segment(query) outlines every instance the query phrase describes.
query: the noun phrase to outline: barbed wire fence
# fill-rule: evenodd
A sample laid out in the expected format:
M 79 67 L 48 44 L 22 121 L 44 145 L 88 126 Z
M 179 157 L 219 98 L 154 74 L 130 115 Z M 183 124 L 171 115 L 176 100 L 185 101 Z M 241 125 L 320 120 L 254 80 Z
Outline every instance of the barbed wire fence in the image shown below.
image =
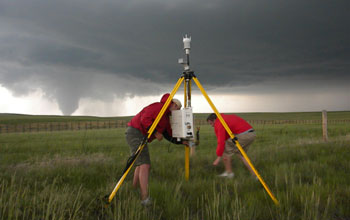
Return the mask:
M 51 122 L 25 123 L 23 124 L 0 124 L 0 133 L 17 133 L 46 132 L 69 131 L 89 130 L 98 129 L 105 129 L 126 128 L 128 121 L 126 120 L 110 120 L 106 121 L 83 121 Z M 321 125 L 323 120 L 246 120 L 252 125 L 289 125 L 296 124 L 305 125 L 310 124 Z M 349 118 L 344 120 L 328 120 L 328 124 L 350 124 Z M 208 125 L 205 119 L 195 119 L 194 123 L 196 127 L 197 126 Z

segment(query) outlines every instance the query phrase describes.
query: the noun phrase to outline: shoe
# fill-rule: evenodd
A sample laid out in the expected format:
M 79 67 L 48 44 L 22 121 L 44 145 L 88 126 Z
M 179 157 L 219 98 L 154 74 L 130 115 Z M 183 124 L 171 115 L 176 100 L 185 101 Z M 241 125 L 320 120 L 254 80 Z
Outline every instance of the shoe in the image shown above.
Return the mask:
M 220 176 L 218 177 L 232 178 L 234 177 L 234 173 L 233 172 L 229 173 L 226 171 L 225 172 L 217 176 Z
M 146 199 L 141 201 L 141 205 L 145 206 L 149 206 L 152 205 L 152 202 L 150 197 L 146 198 Z

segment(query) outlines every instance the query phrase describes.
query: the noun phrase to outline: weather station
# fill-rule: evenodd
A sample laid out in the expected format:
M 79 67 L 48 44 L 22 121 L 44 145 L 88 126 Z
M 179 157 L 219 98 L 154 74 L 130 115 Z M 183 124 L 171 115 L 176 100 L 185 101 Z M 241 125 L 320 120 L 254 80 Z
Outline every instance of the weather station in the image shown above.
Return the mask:
M 185 58 L 179 58 L 178 63 L 184 66 L 184 70 L 183 74 L 184 78 L 184 109 L 172 111 L 172 115 L 170 120 L 173 133 L 173 137 L 180 139 L 184 139 L 188 141 L 188 146 L 191 147 L 191 155 L 195 154 L 194 153 L 194 149 L 195 145 L 198 145 L 199 139 L 199 127 L 197 127 L 196 133 L 194 132 L 193 113 L 191 103 L 191 77 L 193 73 L 190 69 L 190 57 L 191 41 L 191 37 L 185 35 L 183 39 L 184 49 L 186 57 Z M 187 153 L 188 149 L 185 147 L 185 154 L 186 162 L 188 157 Z M 185 176 L 188 180 L 188 172 L 186 167 Z
M 184 108 L 176 111 L 172 112 L 171 124 L 173 132 L 173 137 L 182 138 L 188 141 L 188 145 L 185 146 L 185 178 L 187 182 L 189 179 L 189 163 L 190 147 L 194 149 L 195 138 L 194 130 L 193 115 L 191 103 L 191 85 L 193 80 L 210 106 L 225 129 L 232 141 L 246 160 L 254 173 L 270 197 L 276 205 L 280 205 L 278 201 L 253 165 L 235 136 L 230 129 L 202 86 L 192 70 L 190 68 L 190 60 L 191 40 L 190 36 L 185 35 L 183 38 L 184 50 L 186 55 L 185 59 L 181 58 L 177 61 L 184 66 L 184 70 L 181 76 L 178 80 L 170 94 L 167 100 L 158 114 L 155 120 L 149 129 L 146 136 L 139 146 L 137 150 L 128 160 L 125 168 L 120 178 L 111 194 L 106 196 L 106 207 L 110 204 L 133 165 L 149 139 L 152 135 L 157 125 L 164 114 L 174 96 L 183 82 L 184 82 Z

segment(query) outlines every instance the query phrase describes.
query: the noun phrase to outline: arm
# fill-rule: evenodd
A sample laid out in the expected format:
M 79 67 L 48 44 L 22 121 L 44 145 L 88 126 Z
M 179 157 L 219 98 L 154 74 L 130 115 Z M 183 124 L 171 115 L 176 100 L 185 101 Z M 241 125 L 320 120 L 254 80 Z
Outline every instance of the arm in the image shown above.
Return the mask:
M 143 112 L 141 116 L 141 123 L 143 128 L 147 129 L 148 132 L 150 128 L 154 122 L 156 118 L 157 117 L 161 107 L 158 103 L 153 103 L 155 104 L 152 104 L 143 109 Z M 153 137 L 153 134 L 159 140 L 160 140 L 158 137 L 163 134 L 164 129 L 162 125 L 164 120 L 164 116 L 163 116 L 157 125 L 152 134 Z M 160 133 L 156 135 L 156 132 Z
M 153 123 L 154 119 L 153 118 L 153 112 L 151 108 L 153 107 L 151 105 L 146 107 L 142 110 L 141 118 L 140 119 L 142 127 L 148 131 L 149 131 L 150 128 Z
M 163 135 L 157 131 L 155 131 L 154 134 L 157 140 L 160 141 L 163 139 Z
M 216 153 L 218 157 L 221 157 L 223 154 L 225 147 L 225 142 L 227 138 L 226 131 L 222 125 L 221 126 L 221 122 L 215 130 L 215 131 L 217 138 L 217 146 Z
M 182 144 L 183 142 L 182 140 L 178 141 L 177 138 L 175 138 L 170 135 L 169 134 L 166 130 L 163 134 L 164 138 L 170 142 L 176 144 Z
M 217 157 L 215 161 L 213 163 L 214 166 L 218 165 L 220 161 L 224 151 L 225 147 L 226 135 L 226 131 L 222 125 L 221 126 L 221 123 L 215 127 L 215 131 L 217 138 L 217 147 L 216 151 Z

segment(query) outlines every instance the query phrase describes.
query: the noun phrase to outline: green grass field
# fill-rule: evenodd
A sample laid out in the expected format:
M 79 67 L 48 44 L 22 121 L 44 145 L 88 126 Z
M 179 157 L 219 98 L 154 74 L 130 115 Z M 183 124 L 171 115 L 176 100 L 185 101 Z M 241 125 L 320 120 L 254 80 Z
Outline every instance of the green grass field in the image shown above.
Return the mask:
M 323 142 L 321 125 L 260 125 L 253 125 L 257 132 L 257 138 L 248 151 L 250 159 L 280 203 L 277 208 L 259 182 L 255 180 L 237 158 L 233 158 L 234 179 L 227 180 L 216 177 L 224 170 L 223 165 L 214 168 L 211 164 L 215 158 L 216 139 L 212 128 L 208 126 L 201 126 L 201 139 L 195 156 L 191 157 L 190 180 L 184 181 L 184 147 L 171 144 L 165 141 L 154 141 L 149 145 L 152 164 L 150 179 L 150 194 L 154 202 L 151 207 L 145 208 L 140 205 L 139 192 L 131 187 L 132 172 L 128 176 L 109 207 L 105 208 L 101 198 L 111 193 L 125 166 L 130 151 L 124 137 L 124 128 L 112 129 L 29 133 L 12 133 L 0 135 L 0 219 L 277 219 L 322 219 L 343 220 L 350 219 L 350 124 L 331 124 L 328 129 L 329 141 Z M 301 113 L 285 113 L 269 116 L 267 112 L 265 117 L 284 118 L 297 116 L 303 118 L 310 117 Z M 349 119 L 349 113 L 341 113 L 345 116 L 335 116 L 341 119 Z

